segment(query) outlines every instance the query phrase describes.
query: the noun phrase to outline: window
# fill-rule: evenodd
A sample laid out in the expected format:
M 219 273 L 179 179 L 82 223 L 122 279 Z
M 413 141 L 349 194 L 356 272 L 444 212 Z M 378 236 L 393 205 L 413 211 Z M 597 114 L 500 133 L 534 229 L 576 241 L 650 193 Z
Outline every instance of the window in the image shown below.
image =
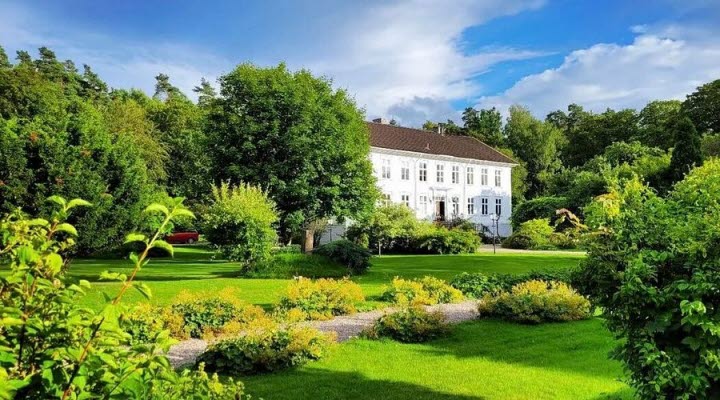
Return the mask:
M 499 216 L 502 214 L 502 199 L 498 198 L 496 199 L 495 200 L 495 213 L 498 217 Z
M 409 180 L 410 178 L 410 173 L 409 162 L 405 161 L 403 161 L 401 167 L 401 179 L 404 180 Z
M 422 213 L 426 214 L 428 211 L 428 196 L 426 195 L 423 195 L 419 196 L 419 211 Z
M 461 181 L 460 180 L 459 166 L 452 166 L 451 179 L 453 184 L 457 184 Z
M 459 198 L 457 197 L 453 197 L 452 200 L 452 214 L 456 216 L 460 214 Z
M 418 179 L 420 181 L 427 181 L 427 163 L 423 162 L 421 162 L 420 164 L 419 162 Z
M 383 159 L 382 162 L 382 178 L 385 179 L 390 179 L 391 177 L 391 161 L 388 159 Z
M 401 197 L 401 201 L 406 207 L 410 207 L 410 196 L 406 194 L 402 194 Z
M 472 167 L 467 167 L 466 172 L 466 183 L 469 185 L 473 185 L 474 183 L 474 168 Z
M 382 204 L 387 206 L 391 204 L 391 198 L 390 194 L 382 194 L 381 198 L 381 202 Z
M 488 169 L 486 168 L 481 168 L 481 185 L 486 186 L 488 185 Z
M 474 215 L 475 213 L 475 209 L 474 198 L 471 197 L 467 199 L 467 214 L 470 215 Z
M 497 169 L 499 170 L 495 170 L 495 185 L 496 187 L 500 187 L 501 185 L 501 170 Z
M 481 214 L 484 215 L 488 215 L 489 213 L 489 204 L 488 198 L 482 198 L 481 201 Z
M 440 164 L 439 163 L 436 167 L 436 182 L 440 183 L 444 182 L 444 165 Z

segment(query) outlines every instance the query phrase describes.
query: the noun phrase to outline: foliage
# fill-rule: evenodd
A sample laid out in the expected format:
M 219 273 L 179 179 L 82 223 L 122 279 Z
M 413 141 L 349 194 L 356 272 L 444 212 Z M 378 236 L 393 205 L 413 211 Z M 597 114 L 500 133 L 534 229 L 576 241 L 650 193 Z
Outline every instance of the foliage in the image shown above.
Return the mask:
M 450 328 L 443 313 L 438 311 L 434 312 L 425 311 L 422 307 L 415 307 L 406 307 L 399 311 L 385 314 L 376 321 L 373 326 L 364 332 L 364 336 L 375 339 L 383 337 L 387 337 L 405 343 L 419 343 L 428 341 L 445 336 L 450 333 Z
M 460 228 L 450 229 L 440 226 L 419 233 L 413 242 L 417 244 L 416 248 L 421 251 L 425 250 L 429 253 L 440 254 L 454 254 L 475 253 L 481 244 L 481 240 L 479 236 L 475 231 L 471 231 Z
M 275 254 L 271 260 L 255 270 L 245 274 L 246 277 L 257 278 L 289 279 L 294 277 L 301 276 L 311 278 L 339 278 L 347 276 L 348 272 L 347 266 L 339 263 L 327 257 L 315 254 L 309 254 L 297 252 L 291 253 L 283 253 Z
M 276 243 L 277 237 L 273 225 L 278 218 L 274 208 L 274 203 L 268 199 L 267 193 L 261 189 L 247 184 L 232 186 L 226 182 L 212 189 L 213 201 L 203 216 L 204 234 L 206 239 L 218 248 L 221 254 L 225 259 L 242 262 L 246 270 L 269 259 L 273 247 Z
M 704 136 L 701 141 L 701 146 L 703 154 L 703 158 L 720 157 L 720 133 L 715 134 L 709 134 Z
M 394 278 L 390 286 L 385 288 L 381 297 L 382 300 L 403 305 L 430 305 L 448 303 L 457 303 L 463 300 L 463 293 L 449 285 L 443 280 L 430 276 L 426 276 L 422 278 L 409 280 L 398 278 Z
M 507 140 L 508 146 L 516 156 L 524 161 L 527 172 L 527 195 L 534 197 L 544 191 L 546 175 L 554 172 L 560 165 L 558 161 L 558 154 L 563 144 L 562 132 L 552 124 L 535 119 L 527 108 L 512 106 L 509 111 L 510 115 L 504 129 Z
M 717 344 L 720 321 L 717 310 L 720 305 L 720 283 L 717 268 L 720 257 L 718 242 L 720 235 L 720 160 L 711 160 L 694 170 L 663 199 L 637 180 L 632 180 L 612 190 L 609 194 L 598 199 L 588 210 L 588 224 L 596 231 L 589 245 L 589 257 L 574 278 L 578 288 L 603 310 L 609 328 L 621 341 L 615 356 L 624 362 L 630 376 L 630 381 L 640 398 L 668 398 L 689 399 L 715 398 L 720 391 L 720 371 L 716 360 L 720 355 Z
M 503 247 L 518 249 L 545 249 L 551 247 L 550 238 L 553 234 L 555 230 L 548 219 L 534 219 L 521 223 L 519 228 L 509 237 L 503 243 Z
M 546 218 L 549 219 L 554 219 L 556 215 L 556 210 L 567 207 L 568 201 L 566 197 L 550 196 L 544 196 L 525 201 L 517 205 L 514 209 L 510 218 L 514 229 L 519 228 L 520 224 L 529 220 Z
M 338 280 L 330 279 L 324 279 L 312 280 L 300 277 L 290 284 L 281 298 L 277 310 L 291 320 L 326 320 L 338 315 L 352 314 L 357 311 L 357 303 L 362 302 L 365 298 L 359 285 L 347 279 Z
M 676 119 L 681 110 L 682 102 L 675 100 L 668 100 L 666 101 L 653 101 L 647 104 L 639 113 L 639 136 L 638 140 L 646 146 L 659 148 L 664 150 L 668 150 L 674 146 L 676 139 L 670 129 L 668 129 L 670 123 Z
M 700 138 L 693 124 L 689 118 L 683 117 L 671 125 L 671 128 L 677 141 L 673 150 L 670 166 L 671 181 L 676 182 L 682 179 L 693 168 L 702 164 L 703 157 Z
M 325 256 L 347 267 L 350 273 L 354 275 L 359 275 L 364 273 L 369 269 L 371 253 L 365 248 L 355 243 L 348 240 L 338 240 L 319 247 L 313 253 L 320 255 Z
M 720 79 L 718 79 L 698 87 L 695 92 L 688 95 L 682 106 L 683 112 L 688 115 L 694 125 L 701 134 L 709 132 L 716 133 L 720 133 Z
M 290 326 L 271 330 L 254 330 L 240 336 L 219 341 L 213 344 L 197 358 L 197 364 L 204 363 L 207 370 L 217 372 L 231 376 L 246 375 L 276 371 L 302 365 L 312 360 L 317 360 L 323 357 L 328 352 L 331 340 L 327 335 L 309 327 Z
M 144 332 L 150 342 L 145 344 L 134 343 L 122 327 L 127 311 L 120 302 L 128 289 L 133 287 L 149 298 L 150 290 L 145 284 L 134 282 L 135 275 L 147 262 L 148 251 L 153 247 L 172 248 L 158 237 L 161 229 L 149 238 L 141 234 L 130 234 L 126 240 L 144 242 L 146 246 L 141 254 L 131 254 L 130 259 L 134 265 L 131 275 L 104 272 L 101 277 L 121 282 L 120 291 L 114 296 L 106 296 L 107 303 L 100 313 L 78 306 L 79 299 L 90 286 L 87 281 L 73 282 L 65 276 L 69 265 L 62 255 L 70 249 L 77 233 L 75 227 L 65 222 L 75 208 L 90 204 L 78 198 L 68 201 L 57 195 L 47 199 L 56 207 L 49 219 L 29 219 L 19 212 L 8 215 L 0 221 L 0 265 L 9 265 L 9 273 L 0 276 L 0 299 L 3 309 L 0 335 L 0 398 L 79 398 L 102 397 L 125 398 L 194 398 L 210 392 L 221 398 L 238 398 L 242 393 L 242 387 L 231 381 L 225 386 L 201 373 L 176 374 L 161 351 L 166 351 L 171 343 L 165 331 Z M 163 226 L 177 216 L 192 214 L 182 206 L 182 199 L 177 199 L 170 209 L 156 203 L 146 208 L 146 213 L 162 213 L 165 217 Z
M 352 98 L 343 90 L 334 90 L 329 79 L 316 77 L 306 70 L 291 72 L 283 64 L 270 68 L 261 68 L 246 63 L 219 79 L 221 88 L 219 97 L 215 99 L 207 118 L 207 131 L 213 166 L 212 176 L 217 180 L 228 180 L 232 183 L 248 182 L 266 188 L 270 197 L 278 206 L 281 237 L 286 240 L 292 231 L 300 229 L 307 222 L 328 217 L 356 217 L 369 211 L 375 201 L 375 188 L 369 158 L 369 136 L 363 115 Z
M 561 282 L 569 284 L 571 280 L 570 271 L 562 270 L 536 270 L 521 274 L 511 274 L 501 273 L 487 274 L 478 272 L 474 273 L 463 273 L 455 276 L 451 282 L 451 286 L 461 291 L 466 296 L 479 299 L 488 294 L 493 295 L 503 291 L 507 291 L 511 290 L 513 286 L 529 281 L 536 280 Z
M 590 316 L 590 302 L 565 283 L 551 281 L 531 280 L 516 285 L 508 292 L 503 292 L 492 295 L 487 293 L 478 304 L 478 309 L 481 317 L 486 316 L 496 317 L 524 323 L 535 323 L 559 321 L 572 321 L 584 319 Z
M 348 228 L 346 235 L 348 239 L 357 243 L 367 241 L 369 248 L 378 248 L 380 252 L 385 251 L 401 251 L 409 248 L 418 227 L 421 223 L 416 217 L 413 211 L 407 207 L 401 204 L 391 204 L 377 206 L 373 212 L 357 222 Z
M 464 135 L 477 138 L 479 140 L 491 146 L 496 147 L 501 146 L 504 142 L 504 137 L 502 131 L 502 117 L 500 112 L 494 107 L 490 109 L 484 109 L 478 110 L 468 107 L 463 112 L 462 119 L 464 123 Z

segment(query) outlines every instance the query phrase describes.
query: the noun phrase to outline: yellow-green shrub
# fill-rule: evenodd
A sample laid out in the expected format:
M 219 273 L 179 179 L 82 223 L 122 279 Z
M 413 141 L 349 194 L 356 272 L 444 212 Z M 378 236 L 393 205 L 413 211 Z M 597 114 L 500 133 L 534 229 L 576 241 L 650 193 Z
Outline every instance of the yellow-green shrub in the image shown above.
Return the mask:
M 552 281 L 548 282 L 539 280 L 533 280 L 514 285 L 511 290 L 494 295 L 485 295 L 479 304 L 478 309 L 481 316 L 489 316 L 527 323 L 537 323 L 555 321 L 570 321 L 584 319 L 590 317 L 590 302 L 565 283 Z
M 280 300 L 277 311 L 288 320 L 292 321 L 309 320 L 326 320 L 338 315 L 351 314 L 357 312 L 357 303 L 362 302 L 365 298 L 359 285 L 347 279 L 338 280 L 330 279 L 324 279 L 312 280 L 301 277 L 290 284 Z
M 383 300 L 392 302 L 398 304 L 421 305 L 430 305 L 442 303 L 457 303 L 464 299 L 462 292 L 454 288 L 444 281 L 434 277 L 426 276 L 420 279 L 407 280 L 395 277 L 390 287 L 386 287 L 382 295 Z
M 317 360 L 324 356 L 328 350 L 333 340 L 332 335 L 325 334 L 315 329 L 307 327 L 290 326 L 284 328 L 272 329 L 252 330 L 240 336 L 228 339 L 221 340 L 213 344 L 202 354 L 197 359 L 197 364 L 204 363 L 207 370 L 233 376 L 270 372 L 301 365 L 311 360 Z
M 364 332 L 364 336 L 373 339 L 384 337 L 388 337 L 402 342 L 411 343 L 418 343 L 423 342 L 444 336 L 450 332 L 450 328 L 446 321 L 446 318 L 442 312 L 427 312 L 422 307 L 416 306 L 407 308 L 397 312 L 387 314 L 378 319 L 372 327 Z

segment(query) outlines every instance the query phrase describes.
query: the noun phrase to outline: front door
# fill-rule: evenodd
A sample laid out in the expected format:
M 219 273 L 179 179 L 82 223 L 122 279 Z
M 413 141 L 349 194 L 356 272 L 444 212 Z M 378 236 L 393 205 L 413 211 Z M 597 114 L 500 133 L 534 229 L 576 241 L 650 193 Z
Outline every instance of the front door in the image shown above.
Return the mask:
M 438 221 L 444 221 L 445 219 L 445 200 L 442 198 L 436 198 L 435 205 L 435 219 Z

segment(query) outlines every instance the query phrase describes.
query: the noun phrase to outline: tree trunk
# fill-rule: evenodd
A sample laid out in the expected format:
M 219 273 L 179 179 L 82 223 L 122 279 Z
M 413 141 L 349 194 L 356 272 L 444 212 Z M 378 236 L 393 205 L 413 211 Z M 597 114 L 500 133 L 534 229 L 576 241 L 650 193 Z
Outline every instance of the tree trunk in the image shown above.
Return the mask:
M 306 253 L 311 253 L 314 248 L 314 235 L 315 231 L 310 229 L 306 229 L 308 230 L 305 230 L 305 239 L 303 245 L 303 251 Z

